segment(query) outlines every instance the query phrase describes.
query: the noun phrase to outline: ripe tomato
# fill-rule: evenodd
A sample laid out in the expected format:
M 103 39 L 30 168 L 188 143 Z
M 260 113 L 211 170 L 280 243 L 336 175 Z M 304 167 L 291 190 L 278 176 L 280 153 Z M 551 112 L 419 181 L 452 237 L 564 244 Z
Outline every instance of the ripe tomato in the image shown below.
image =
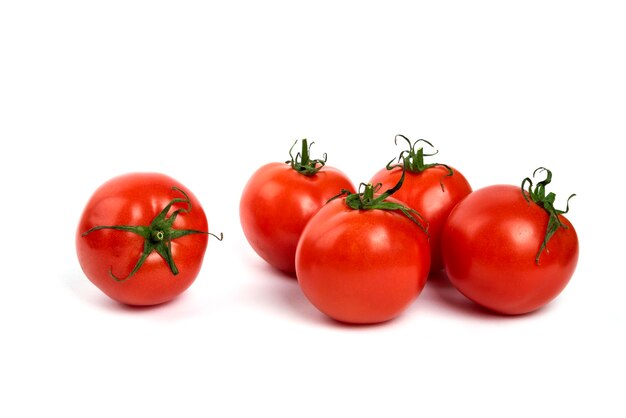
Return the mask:
M 76 236 L 76 245 L 79 262 L 88 279 L 110 297 L 122 303 L 133 305 L 153 305 L 168 301 L 180 294 L 190 286 L 199 273 L 207 245 L 208 223 L 202 207 L 195 196 L 176 180 L 162 174 L 152 173 L 132 173 L 113 178 L 98 188 L 89 200 L 80 219 Z
M 412 212 L 395 199 L 388 197 L 389 191 L 373 199 L 373 187 L 367 184 L 365 192 L 330 201 L 310 220 L 303 232 L 297 247 L 296 260 L 297 277 L 303 293 L 319 310 L 335 320 L 351 323 L 376 323 L 386 321 L 396 317 L 420 294 L 427 280 L 430 264 L 430 250 L 426 234 L 412 217 L 408 217 Z
M 578 239 L 574 227 L 562 214 L 567 212 L 554 209 L 554 194 L 545 195 L 545 185 L 550 182 L 551 174 L 547 169 L 548 178 L 537 185 L 538 189 L 526 191 L 512 185 L 494 185 L 475 191 L 455 207 L 444 226 L 442 247 L 445 269 L 452 284 L 469 299 L 491 310 L 506 314 L 521 314 L 533 311 L 545 305 L 559 294 L 568 283 L 575 270 L 579 252 Z
M 431 272 L 439 271 L 443 266 L 441 254 L 441 236 L 445 222 L 451 210 L 464 198 L 472 192 L 472 188 L 464 176 L 457 170 L 442 164 L 424 164 L 424 152 L 422 148 L 416 149 L 417 144 L 422 141 L 432 146 L 428 141 L 419 140 L 412 144 L 406 137 L 399 135 L 395 138 L 401 137 L 409 142 L 409 149 L 402 152 L 401 156 L 406 164 L 406 176 L 403 186 L 394 194 L 395 198 L 405 203 L 409 207 L 418 211 L 428 223 L 429 240 L 431 248 Z M 394 167 L 390 164 L 374 175 L 369 182 L 373 184 L 381 183 L 383 188 L 391 187 L 397 183 L 404 169 L 398 165 Z
M 310 149 L 305 138 L 302 142 L 302 152 L 286 163 L 270 163 L 259 168 L 252 176 L 244 188 L 240 202 L 240 219 L 243 231 L 252 248 L 267 262 L 276 268 L 291 274 L 295 273 L 295 253 L 297 244 L 303 229 L 311 217 L 331 198 L 336 195 L 343 189 L 354 191 L 354 187 L 346 175 L 337 169 L 325 165 L 326 160 L 310 160 L 309 155 Z

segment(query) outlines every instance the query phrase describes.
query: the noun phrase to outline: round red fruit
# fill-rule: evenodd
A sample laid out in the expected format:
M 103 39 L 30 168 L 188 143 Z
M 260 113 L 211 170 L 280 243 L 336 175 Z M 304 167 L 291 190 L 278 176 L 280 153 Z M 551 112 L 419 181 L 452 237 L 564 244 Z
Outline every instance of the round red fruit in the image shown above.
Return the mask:
M 132 173 L 113 178 L 98 188 L 88 201 L 80 219 L 76 236 L 76 246 L 79 263 L 89 280 L 112 299 L 130 305 L 154 305 L 171 300 L 187 289 L 196 278 L 200 270 L 207 245 L 208 223 L 202 207 L 196 197 L 179 182 L 165 175 L 157 173 Z
M 524 314 L 541 308 L 561 293 L 574 273 L 577 263 L 579 252 L 578 238 L 574 227 L 561 211 L 554 208 L 554 193 L 545 194 L 545 185 L 550 182 L 551 174 L 547 169 L 548 178 L 538 184 L 536 189 L 526 191 L 512 185 L 494 185 L 475 191 L 454 208 L 444 228 L 442 246 L 445 269 L 452 284 L 469 299 L 491 310 L 505 314 Z

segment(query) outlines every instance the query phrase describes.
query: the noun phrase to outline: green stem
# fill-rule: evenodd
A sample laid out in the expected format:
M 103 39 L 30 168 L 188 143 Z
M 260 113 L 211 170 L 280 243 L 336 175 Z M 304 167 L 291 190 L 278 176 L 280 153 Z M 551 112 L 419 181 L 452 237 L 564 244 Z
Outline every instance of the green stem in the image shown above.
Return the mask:
M 577 194 L 570 195 L 567 201 L 565 210 L 559 210 L 554 207 L 556 196 L 553 192 L 546 194 L 546 186 L 551 182 L 552 176 L 552 172 L 544 167 L 539 167 L 533 173 L 533 177 L 540 171 L 546 172 L 546 179 L 537 183 L 534 190 L 532 189 L 533 183 L 529 176 L 522 181 L 521 188 L 524 199 L 528 202 L 532 201 L 542 207 L 549 214 L 549 219 L 544 238 L 536 255 L 535 262 L 539 266 L 539 260 L 541 255 L 544 250 L 548 253 L 547 245 L 552 236 L 561 228 L 568 229 L 567 225 L 561 222 L 559 215 L 569 212 L 569 200 Z M 523 189 L 528 182 L 528 190 Z
M 374 195 L 382 186 L 381 182 L 375 185 L 363 183 L 360 184 L 358 193 L 352 193 L 348 190 L 342 189 L 341 193 L 328 200 L 331 201 L 340 197 L 345 196 L 345 201 L 348 207 L 355 210 L 380 210 L 399 211 L 417 225 L 422 231 L 428 235 L 428 222 L 424 219 L 420 213 L 413 209 L 398 203 L 386 200 L 390 196 L 400 189 L 405 178 L 406 170 L 402 164 L 403 169 L 401 177 L 396 185 L 377 196 Z
M 125 281 L 132 277 L 143 265 L 146 260 L 151 253 L 156 251 L 164 260 L 168 265 L 173 275 L 177 275 L 179 271 L 174 261 L 171 249 L 171 245 L 172 241 L 187 235 L 196 234 L 206 234 L 214 236 L 220 241 L 224 238 L 222 233 L 219 237 L 214 234 L 202 231 L 189 229 L 185 230 L 176 229 L 172 226 L 180 213 L 189 213 L 192 209 L 192 204 L 187 194 L 182 190 L 174 186 L 172 189 L 182 194 L 185 198 L 175 198 L 170 201 L 151 222 L 149 226 L 132 225 L 96 226 L 81 234 L 83 237 L 97 231 L 107 229 L 133 233 L 144 238 L 143 249 L 142 253 L 131 272 L 125 278 L 119 278 L 112 273 L 112 269 L 108 271 L 112 278 L 119 282 Z M 172 206 L 178 203 L 186 204 L 186 208 L 180 208 L 175 210 L 169 217 L 167 216 Z
M 165 235 L 164 232 L 160 230 L 155 230 L 157 231 L 152 231 L 151 236 L 151 237 L 154 242 L 158 242 L 163 241 Z
M 302 140 L 301 151 L 294 157 L 292 153 L 293 149 L 298 142 L 297 139 L 289 150 L 290 159 L 285 162 L 291 165 L 292 169 L 301 174 L 307 176 L 312 176 L 319 172 L 326 163 L 327 159 L 327 154 L 323 153 L 323 159 L 310 159 L 310 149 L 314 143 L 313 141 L 309 146 L 306 138 Z
M 440 179 L 440 184 L 443 192 L 444 189 L 443 178 L 451 176 L 455 173 L 453 171 L 448 165 L 439 163 L 432 163 L 426 164 L 424 161 L 424 157 L 438 155 L 438 150 L 429 154 L 425 153 L 423 147 L 418 147 L 418 143 L 423 142 L 427 144 L 432 148 L 435 147 L 428 141 L 423 139 L 419 139 L 412 143 L 405 135 L 397 134 L 393 142 L 397 145 L 398 138 L 404 139 L 408 144 L 409 148 L 401 152 L 398 158 L 398 162 L 394 164 L 395 158 L 390 161 L 386 167 L 389 171 L 390 170 L 401 165 L 408 171 L 414 173 L 420 173 L 428 169 L 436 166 L 440 166 L 447 169 L 447 174 Z

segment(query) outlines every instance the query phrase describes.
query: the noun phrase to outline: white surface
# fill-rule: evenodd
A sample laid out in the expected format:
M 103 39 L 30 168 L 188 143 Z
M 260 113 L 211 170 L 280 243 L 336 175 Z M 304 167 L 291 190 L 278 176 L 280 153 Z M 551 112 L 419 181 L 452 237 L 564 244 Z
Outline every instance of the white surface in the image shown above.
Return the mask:
M 126 1 L 3 2 L 0 8 L 0 121 L 2 197 L 1 277 L 0 416 L 216 416 L 378 416 L 481 416 L 485 417 L 624 416 L 624 275 L 619 260 L 624 258 L 623 179 L 616 146 L 625 140 L 626 93 L 624 53 L 625 15 L 618 2 L 433 2 L 429 6 L 411 2 L 310 2 L 229 2 L 227 7 L 196 2 Z M 396 133 L 432 141 L 441 152 L 436 158 L 461 170 L 476 188 L 496 183 L 518 183 L 541 164 L 553 169 L 558 206 L 574 191 L 569 218 L 580 233 L 581 253 L 578 269 L 569 286 L 555 302 L 533 315 L 510 318 L 491 316 L 475 309 L 441 281 L 432 282 L 409 310 L 395 321 L 373 327 L 347 327 L 328 321 L 305 300 L 296 283 L 265 266 L 245 242 L 238 220 L 238 198 L 248 176 L 263 163 L 284 160 L 293 141 L 305 137 L 316 142 L 314 153 L 328 152 L 329 164 L 342 169 L 357 183 L 364 181 L 401 150 L 392 142 Z M 109 300 L 84 278 L 74 254 L 74 232 L 82 208 L 95 188 L 115 174 L 145 170 L 164 172 L 180 180 L 202 200 L 213 232 L 225 232 L 224 243 L 211 240 L 201 275 L 184 295 L 168 305 L 130 310 Z

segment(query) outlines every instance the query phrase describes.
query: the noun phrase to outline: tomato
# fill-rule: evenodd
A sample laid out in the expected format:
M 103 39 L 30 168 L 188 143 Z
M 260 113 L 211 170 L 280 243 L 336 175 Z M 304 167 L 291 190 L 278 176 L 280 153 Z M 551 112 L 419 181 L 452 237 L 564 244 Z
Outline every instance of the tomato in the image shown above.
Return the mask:
M 315 214 L 305 228 L 298 244 L 296 255 L 297 278 L 303 292 L 310 302 L 322 312 L 335 320 L 350 323 L 377 323 L 387 321 L 400 315 L 421 292 L 427 280 L 430 264 L 430 250 L 426 234 L 409 209 L 405 208 L 400 202 L 388 196 L 389 191 L 373 199 L 373 188 L 370 183 L 363 193 L 350 195 L 330 202 Z
M 424 152 L 422 148 L 416 148 L 418 143 L 422 141 L 432 146 L 428 141 L 419 140 L 412 144 L 405 136 L 397 135 L 409 142 L 410 149 L 401 154 L 406 164 L 406 177 L 401 188 L 394 194 L 394 198 L 403 201 L 409 207 L 418 211 L 428 223 L 428 228 L 431 250 L 431 272 L 439 271 L 443 266 L 441 251 L 441 238 L 443 227 L 450 212 L 460 201 L 472 192 L 472 188 L 464 176 L 457 170 L 449 166 L 441 164 L 424 164 Z M 369 182 L 373 184 L 381 183 L 383 188 L 391 187 L 397 183 L 403 172 L 403 167 L 389 165 L 374 175 Z
M 79 263 L 87 278 L 108 296 L 122 303 L 132 305 L 152 305 L 169 301 L 187 289 L 194 281 L 200 270 L 207 245 L 208 223 L 202 207 L 196 197 L 179 182 L 165 175 L 156 173 L 131 173 L 113 178 L 99 187 L 88 201 L 80 219 L 76 236 L 76 246 Z
M 268 263 L 276 268 L 291 274 L 295 273 L 295 255 L 297 243 L 304 228 L 311 217 L 331 198 L 339 193 L 343 188 L 354 192 L 354 187 L 346 175 L 338 169 L 325 165 L 326 160 L 310 160 L 309 155 L 310 148 L 305 138 L 302 142 L 302 152 L 286 163 L 269 163 L 259 168 L 251 177 L 244 188 L 240 202 L 240 220 L 243 231 L 252 248 Z
M 442 243 L 443 260 L 447 274 L 451 282 L 462 294 L 482 306 L 502 314 L 524 314 L 540 308 L 556 297 L 565 287 L 575 271 L 579 252 L 578 238 L 574 227 L 562 214 L 567 212 L 553 209 L 555 194 L 545 195 L 545 185 L 550 182 L 551 174 L 548 169 L 548 178 L 537 185 L 537 189 L 525 191 L 510 185 L 493 185 L 473 192 L 453 209 L 444 227 Z

